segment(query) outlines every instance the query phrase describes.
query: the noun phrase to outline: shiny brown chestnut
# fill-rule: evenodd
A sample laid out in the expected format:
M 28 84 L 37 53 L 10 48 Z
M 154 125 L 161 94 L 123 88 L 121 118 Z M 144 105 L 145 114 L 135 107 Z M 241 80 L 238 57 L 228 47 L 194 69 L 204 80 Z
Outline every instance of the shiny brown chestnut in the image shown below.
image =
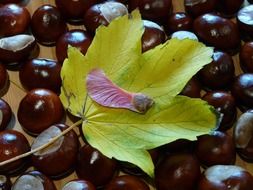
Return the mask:
M 23 33 L 25 33 L 28 28 L 29 24 L 30 24 L 31 18 L 29 11 L 24 7 L 22 7 L 16 4 L 8 4 L 0 7 L 0 37 L 5 36 L 11 36 Z
M 200 166 L 198 161 L 192 154 L 184 153 L 176 153 L 178 154 L 174 154 L 166 156 L 162 162 L 156 167 L 155 172 L 155 181 L 157 190 L 186 190 L 184 189 L 190 190 L 194 190 L 196 187 L 197 182 L 200 175 Z
M 24 0 L 1 0 L 1 4 L 9 4 L 13 3 L 18 4 L 22 2 Z
M 243 4 L 244 2 L 244 0 L 219 0 L 216 5 L 216 9 L 220 14 L 224 16 L 231 17 L 235 15 L 239 10 Z
M 199 181 L 197 190 L 228 190 L 232 189 L 241 190 L 251 190 L 253 185 L 253 178 L 251 174 L 249 172 L 242 168 L 238 166 L 230 165 L 217 165 L 210 167 L 204 172 Z
M 234 142 L 231 136 L 227 134 L 220 131 L 214 131 L 210 134 L 202 135 L 198 137 L 197 136 L 197 141 L 196 145 L 195 152 L 199 160 L 203 166 L 207 167 L 220 164 L 221 165 L 227 165 L 234 164 L 236 156 L 235 147 Z
M 244 44 L 241 49 L 239 54 L 240 62 L 241 69 L 245 72 L 248 72 L 253 73 L 253 42 L 248 42 Z
M 35 37 L 38 41 L 40 43 L 44 45 L 54 45 L 59 37 L 65 32 L 68 30 L 67 26 L 62 17 L 62 16 L 57 8 L 51 5 L 47 4 L 41 6 L 36 10 L 32 16 L 31 25 L 32 32 Z
M 71 22 L 78 22 L 83 21 L 83 16 L 90 7 L 100 2 L 99 1 L 99 0 L 61 0 L 55 0 L 55 3 L 57 7 L 65 19 Z
M 182 12 L 176 12 L 170 15 L 167 23 L 167 27 L 168 31 L 172 33 L 178 31 L 182 30 L 187 31 L 191 31 L 192 29 L 192 25 L 193 21 L 191 17 L 186 13 Z
M 12 187 L 12 190 L 19 190 L 23 189 L 28 190 L 57 190 L 52 180 L 50 179 L 39 171 L 31 171 L 22 175 L 18 178 L 16 180 Z
M 92 41 L 92 37 L 85 31 L 80 29 L 73 29 L 75 30 L 71 30 L 65 33 L 57 40 L 56 45 L 56 54 L 57 58 L 60 63 L 63 63 L 64 59 L 67 58 L 67 50 L 69 45 L 77 48 L 85 55 Z
M 1 132 L 0 133 L 0 162 L 7 160 L 20 155 L 29 151 L 30 151 L 30 146 L 28 141 L 25 136 L 21 133 L 17 131 L 13 130 L 5 130 Z M 22 159 L 15 161 L 0 167 L 0 172 L 6 174 L 12 174 L 18 172 L 23 169 L 26 164 L 27 159 Z
M 26 88 L 24 89 L 31 90 L 37 88 L 45 88 L 54 91 L 55 93 L 59 93 L 60 92 L 61 80 L 60 74 L 61 68 L 61 64 L 54 60 L 41 58 L 35 58 L 37 59 L 32 59 L 27 61 L 23 64 L 22 65 L 19 72 L 19 77 L 21 84 Z
M 184 0 L 184 4 L 186 12 L 192 16 L 195 17 L 199 16 L 203 14 L 213 12 L 215 9 L 217 2 L 218 4 L 217 0 L 204 0 L 206 1 L 200 0 Z
M 214 46 L 214 47 L 218 49 L 232 54 L 236 53 L 236 52 L 240 45 L 240 37 L 238 28 L 236 24 L 230 20 L 214 14 L 207 13 L 207 14 L 202 15 L 195 19 L 193 24 L 193 28 L 195 33 L 200 39 L 201 40 L 208 45 Z
M 7 102 L 0 98 L 0 131 L 5 130 L 8 125 L 11 119 L 12 113 L 12 112 L 11 108 Z
M 111 180 L 114 175 L 116 171 L 116 161 L 108 158 L 105 156 L 100 152 L 89 145 L 84 145 L 79 151 L 76 169 L 76 172 L 79 178 L 82 179 L 89 181 L 96 187 L 100 187 L 105 185 Z
M 249 41 L 253 39 L 253 21 L 252 23 L 253 17 L 253 5 L 248 5 L 250 6 L 246 6 L 241 9 L 240 10 L 237 14 L 237 21 L 240 31 L 242 39 L 246 40 L 244 41 Z
M 137 8 L 139 9 L 141 14 L 144 19 L 151 20 L 158 23 L 165 23 L 168 19 L 168 18 L 171 13 L 173 9 L 172 0 L 129 0 L 128 2 L 129 10 L 132 11 Z
M 52 125 L 56 123 L 59 123 L 63 116 L 64 111 L 60 100 L 58 96 L 52 91 L 47 89 L 39 88 L 38 89 L 34 89 L 28 92 L 24 98 L 21 101 L 19 105 L 17 114 L 18 120 L 21 125 L 25 131 L 32 135 L 37 135 Z
M 8 74 L 6 68 L 3 64 L 0 64 L 0 92 L 4 89 L 8 82 Z
M 125 5 L 121 3 L 117 2 L 109 1 L 107 1 L 102 3 L 96 4 L 90 7 L 86 12 L 84 16 L 84 24 L 88 31 L 92 32 L 90 33 L 95 33 L 95 30 L 101 25 L 103 25 L 108 26 L 111 21 L 120 16 L 126 15 L 128 12 L 128 11 Z
M 59 178 L 70 172 L 73 168 L 77 159 L 77 155 L 79 147 L 79 143 L 77 135 L 74 131 L 70 131 L 65 135 L 60 138 L 55 142 L 51 145 L 44 149 L 33 154 L 31 158 L 33 166 L 44 174 L 53 178 Z M 41 146 L 46 142 L 47 142 L 52 138 L 59 135 L 62 131 L 66 130 L 69 126 L 62 124 L 55 124 L 45 130 L 36 138 L 31 146 L 31 150 L 35 149 Z
M 233 125 L 236 119 L 237 113 L 236 106 L 236 102 L 234 98 L 230 93 L 223 91 L 211 91 L 213 92 L 208 92 L 201 98 L 204 100 L 208 102 L 208 104 L 212 105 L 220 114 L 221 121 L 219 126 L 218 126 L 217 130 L 224 131 L 225 131 L 231 128 Z
M 91 183 L 88 181 L 77 179 L 76 180 L 68 181 L 70 182 L 66 183 L 62 189 L 63 190 L 95 190 L 95 186 Z
M 20 34 L 18 35 L 17 35 L 9 37 L 5 37 L 1 39 L 0 40 L 0 61 L 4 63 L 5 64 L 10 64 L 14 62 L 17 62 L 22 61 L 28 57 L 32 52 L 36 45 L 36 42 L 34 37 L 30 35 Z
M 248 110 L 239 117 L 235 126 L 234 129 L 233 135 L 238 154 L 245 160 L 249 162 L 253 162 L 253 110 Z
M 231 89 L 231 92 L 236 101 L 238 107 L 243 110 L 253 108 L 253 74 L 251 73 L 244 73 L 242 74 L 241 74 L 234 79 Z
M 165 38 L 166 38 L 164 30 L 157 24 L 154 22 L 146 20 L 143 21 L 144 27 L 144 32 L 142 36 L 142 52 L 146 52 L 147 51 L 164 42 L 165 42 Z
M 190 79 L 190 81 L 188 81 L 188 82 L 185 86 L 183 90 L 182 90 L 180 94 L 186 96 L 193 98 L 200 98 L 201 86 L 200 82 L 198 81 L 196 77 L 192 77 L 194 78 Z
M 106 184 L 105 190 L 139 190 L 150 190 L 149 186 L 142 180 L 140 178 L 133 176 L 127 175 L 123 175 L 115 178 L 107 185 Z
M 11 181 L 9 177 L 4 175 L 0 175 L 0 189 L 3 190 L 11 190 L 11 185 L 12 187 Z
M 212 57 L 213 61 L 207 65 L 206 65 L 200 70 L 199 74 L 199 78 L 203 85 L 204 86 L 209 89 L 215 90 L 222 89 L 229 87 L 234 77 L 235 71 L 233 60 L 231 56 L 224 52 L 219 51 L 215 51 Z

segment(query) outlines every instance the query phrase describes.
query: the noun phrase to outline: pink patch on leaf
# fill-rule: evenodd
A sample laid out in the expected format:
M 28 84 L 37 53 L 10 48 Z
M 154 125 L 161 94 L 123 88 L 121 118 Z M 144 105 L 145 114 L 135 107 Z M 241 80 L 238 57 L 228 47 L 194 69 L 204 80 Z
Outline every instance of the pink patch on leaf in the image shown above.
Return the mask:
M 98 69 L 93 69 L 87 76 L 86 80 L 86 84 L 88 92 L 88 94 L 91 98 L 94 101 L 101 105 L 106 107 L 117 108 L 123 108 L 131 110 L 137 112 L 141 113 L 145 113 L 153 104 L 153 100 L 147 96 L 143 94 L 139 93 L 132 93 L 125 90 L 119 87 L 106 77 L 105 73 L 102 70 Z

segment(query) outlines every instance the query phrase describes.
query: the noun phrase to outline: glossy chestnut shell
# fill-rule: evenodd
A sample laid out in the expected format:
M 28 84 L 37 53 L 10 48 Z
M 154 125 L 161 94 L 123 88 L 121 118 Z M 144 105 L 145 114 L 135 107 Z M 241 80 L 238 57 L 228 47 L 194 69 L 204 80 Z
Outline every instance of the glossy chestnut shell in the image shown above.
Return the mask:
M 250 6 L 246 6 L 241 9 L 240 10 L 237 14 L 237 21 L 240 31 L 242 39 L 246 40 L 244 41 L 249 41 L 253 39 L 253 33 L 252 35 L 253 29 L 253 21 L 252 23 L 253 15 L 253 5 L 248 5 Z
M 211 167 L 206 170 L 205 171 L 201 177 L 198 184 L 198 190 L 227 190 L 231 189 L 242 190 L 251 190 L 253 185 L 253 178 L 251 174 L 244 169 L 238 166 L 230 165 L 216 165 Z
M 240 38 L 239 31 L 236 24 L 228 19 L 222 17 L 215 14 L 212 14 L 209 13 L 202 15 L 195 19 L 193 25 L 193 29 L 196 34 L 200 39 L 201 40 L 208 45 L 214 46 L 216 48 L 223 51 L 228 52 L 232 54 L 236 52 L 236 51 L 240 45 Z
M 69 189 L 74 190 L 95 190 L 95 186 L 91 183 L 88 181 L 77 179 L 76 180 L 68 181 L 70 182 L 66 183 L 62 189 L 63 190 L 71 190 Z
M 212 105 L 220 114 L 220 117 L 221 121 L 217 129 L 218 130 L 225 131 L 231 128 L 233 125 L 236 119 L 237 113 L 236 106 L 236 102 L 234 98 L 230 93 L 223 91 L 213 91 L 205 94 L 202 99 L 208 102 L 208 104 Z
M 194 190 L 196 187 L 197 182 L 200 175 L 200 166 L 198 161 L 192 154 L 184 153 L 176 153 L 178 154 L 174 154 L 166 156 L 162 162 L 156 167 L 155 172 L 155 180 L 156 186 L 158 190 L 186 190 L 184 189 L 190 190 Z
M 71 22 L 78 22 L 83 21 L 83 16 L 86 12 L 91 6 L 96 4 L 99 3 L 99 0 L 55 0 L 55 3 L 57 7 L 65 19 Z
M 240 109 L 244 110 L 249 108 L 253 108 L 253 88 L 252 90 L 253 84 L 253 74 L 251 73 L 243 73 L 245 74 L 241 74 L 235 78 L 232 85 L 231 90 L 233 96 L 236 100 L 237 105 Z
M 79 143 L 77 135 L 74 131 L 71 131 L 59 139 L 54 143 L 45 149 L 41 151 L 34 153 L 31 158 L 32 160 L 32 164 L 40 171 L 46 175 L 55 178 L 63 177 L 65 174 L 69 173 L 74 166 L 77 159 L 77 155 L 79 147 Z M 66 130 L 69 126 L 62 124 L 56 124 L 45 130 L 36 138 L 31 146 L 32 150 L 42 145 L 43 145 L 44 141 L 59 135 L 62 131 Z
M 19 176 L 16 180 L 12 187 L 12 190 L 19 190 L 23 189 L 34 190 L 57 190 L 52 180 L 40 172 L 38 171 L 31 171 Z
M 77 48 L 85 55 L 92 41 L 92 37 L 85 31 L 80 29 L 73 29 L 75 30 L 71 30 L 65 33 L 57 40 L 56 47 L 56 54 L 57 58 L 60 63 L 63 63 L 64 59 L 67 58 L 67 52 L 68 46 L 76 47 Z
M 231 83 L 232 82 L 234 77 L 235 69 L 232 57 L 231 56 L 224 52 L 218 51 L 214 51 L 212 58 L 214 60 L 210 63 L 206 65 L 200 70 L 199 74 L 199 78 L 202 83 L 206 88 L 214 90 L 228 88 Z
M 165 42 L 165 38 L 166 38 L 164 30 L 157 24 L 151 21 L 145 20 L 144 21 L 144 32 L 142 36 L 142 52 L 145 52 L 151 49 L 164 42 Z
M 201 86 L 200 82 L 198 81 L 196 77 L 192 77 L 194 78 L 190 79 L 190 81 L 188 81 L 188 82 L 185 86 L 183 90 L 182 90 L 180 94 L 186 96 L 193 98 L 200 98 Z
M 91 182 L 94 186 L 99 187 L 106 185 L 112 178 L 113 177 L 116 170 L 116 161 L 108 158 L 106 157 L 97 150 L 92 147 L 89 145 L 84 145 L 79 151 L 77 163 L 76 172 L 79 178 L 82 179 L 86 180 Z
M 61 102 L 59 98 L 54 92 L 47 89 L 39 88 L 38 89 L 34 89 L 28 92 L 24 98 L 21 101 L 18 108 L 18 112 L 17 114 L 18 120 L 21 125 L 25 131 L 32 135 L 37 135 L 52 125 L 56 123 L 59 123 L 63 116 L 64 111 Z
M 8 80 L 8 74 L 6 68 L 3 64 L 0 64 L 0 92 L 4 89 L 7 84 Z
M 32 32 L 35 37 L 38 41 L 39 42 L 44 45 L 54 45 L 59 37 L 68 30 L 67 26 L 62 17 L 62 16 L 57 8 L 51 5 L 47 4 L 41 6 L 36 10 L 32 16 L 31 25 Z
M 244 44 L 241 49 L 239 54 L 240 62 L 241 69 L 245 72 L 248 72 L 253 73 L 253 42 L 248 42 Z
M 97 28 L 101 25 L 108 26 L 111 21 L 120 16 L 126 15 L 128 12 L 128 11 L 125 5 L 121 3 L 112 1 L 105 1 L 105 2 L 93 5 L 87 10 L 84 16 L 84 24 L 88 31 L 94 34 Z
M 165 23 L 168 19 L 169 16 L 173 9 L 172 0 L 129 0 L 128 3 L 128 7 L 130 11 L 130 12 L 137 8 L 139 9 L 141 14 L 144 19 L 151 20 L 155 22 L 161 23 Z
M 215 131 L 210 134 L 204 135 L 197 137 L 196 149 L 195 151 L 199 161 L 200 161 L 202 165 L 209 167 L 209 166 L 221 164 L 224 165 L 234 164 L 236 156 L 235 148 L 234 143 L 232 137 L 225 133 L 219 131 Z
M 0 98 L 0 131 L 5 130 L 8 125 L 11 119 L 12 113 L 12 112 L 11 108 L 7 102 Z
M 248 110 L 239 117 L 237 122 L 234 128 L 234 132 L 233 134 L 236 148 L 238 153 L 241 157 L 243 159 L 247 161 L 248 162 L 253 162 L 253 110 Z
M 30 14 L 27 9 L 16 4 L 8 4 L 0 7 L 0 37 L 7 36 L 11 36 L 23 33 L 25 33 L 28 28 L 29 24 L 30 24 L 31 18 Z
M 134 176 L 127 175 L 123 175 L 115 178 L 105 187 L 105 190 L 139 190 L 148 190 L 150 189 L 148 185 L 143 181 L 139 178 Z
M 60 73 L 61 69 L 61 64 L 54 60 L 41 58 L 35 58 L 37 59 L 32 59 L 25 62 L 21 67 L 19 73 L 19 77 L 21 84 L 26 88 L 24 89 L 31 90 L 37 88 L 45 88 L 53 91 L 56 93 L 60 93 L 61 81 Z
M 216 5 L 216 8 L 220 14 L 224 16 L 231 17 L 235 15 L 239 10 L 243 4 L 244 2 L 244 0 L 219 0 Z
M 178 31 L 182 30 L 186 31 L 190 31 L 192 30 L 192 26 L 193 20 L 187 13 L 181 12 L 176 12 L 170 15 L 167 24 L 168 31 L 172 33 Z
M 215 9 L 217 2 L 218 4 L 217 0 L 204 0 L 206 1 L 200 0 L 184 0 L 184 4 L 186 12 L 192 16 L 195 17 L 199 16 L 203 14 L 213 12 Z
M 17 131 L 13 130 L 5 130 L 0 132 L 0 162 L 7 160 L 27 152 L 30 151 L 30 146 L 28 141 L 25 136 L 21 133 Z M 20 171 L 26 164 L 27 159 L 21 159 L 16 161 L 15 161 L 0 167 L 0 172 L 6 174 L 12 174 Z

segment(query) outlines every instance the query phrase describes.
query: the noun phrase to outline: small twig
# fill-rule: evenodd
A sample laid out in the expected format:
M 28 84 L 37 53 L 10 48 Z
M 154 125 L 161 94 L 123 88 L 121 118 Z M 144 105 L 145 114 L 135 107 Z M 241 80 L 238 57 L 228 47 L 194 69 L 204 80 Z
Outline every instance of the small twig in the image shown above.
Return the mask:
M 23 154 L 17 156 L 5 161 L 1 162 L 0 161 L 0 166 L 6 165 L 7 164 L 18 160 L 22 158 L 24 158 L 37 152 L 47 147 L 52 144 L 61 137 L 68 133 L 70 131 L 74 128 L 79 125 L 84 121 L 82 120 L 80 120 L 78 121 L 69 127 L 65 130 L 63 131 L 58 135 L 53 138 L 45 144 L 37 148 Z

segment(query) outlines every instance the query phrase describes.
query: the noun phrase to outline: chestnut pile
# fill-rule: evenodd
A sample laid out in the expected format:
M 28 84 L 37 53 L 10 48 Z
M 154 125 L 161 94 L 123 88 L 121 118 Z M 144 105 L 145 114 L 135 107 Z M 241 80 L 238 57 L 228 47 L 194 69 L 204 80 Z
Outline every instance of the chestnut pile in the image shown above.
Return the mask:
M 33 150 L 33 154 L 0 166 L 0 189 L 7 190 L 54 190 L 58 189 L 67 190 L 93 190 L 97 189 L 112 190 L 147 190 L 155 188 L 159 190 L 253 190 L 253 171 L 247 171 L 243 168 L 235 165 L 238 154 L 245 162 L 253 162 L 253 6 L 253 0 L 183 0 L 185 12 L 174 12 L 173 7 L 177 0 L 52 0 L 52 4 L 45 4 L 28 11 L 27 7 L 33 1 L 15 0 L 0 0 L 0 163 Z M 106 157 L 87 143 L 85 139 L 79 138 L 76 130 L 70 131 L 42 150 L 34 151 L 69 128 L 65 121 L 67 116 L 59 98 L 61 83 L 60 73 L 62 64 L 67 55 L 67 49 L 69 45 L 79 48 L 84 55 L 90 45 L 98 27 L 102 25 L 109 25 L 112 20 L 137 8 L 139 9 L 143 18 L 145 31 L 142 37 L 142 53 L 149 50 L 171 38 L 188 38 L 200 41 L 215 48 L 213 55 L 213 61 L 202 69 L 190 80 L 180 94 L 194 98 L 201 98 L 214 107 L 220 116 L 220 120 L 216 130 L 211 133 L 197 137 L 196 141 L 181 139 L 149 151 L 155 166 L 155 179 L 150 179 L 138 168 L 131 164 L 110 159 Z M 6 100 L 12 79 L 10 73 L 17 72 L 20 83 L 26 94 L 20 102 L 17 109 L 10 106 Z M 39 57 L 40 49 L 51 48 L 55 53 L 56 60 L 45 57 Z M 76 176 L 70 181 L 64 178 L 74 172 Z M 56 187 L 55 183 L 58 179 L 64 179 L 64 183 Z M 22 127 L 22 133 L 12 127 L 18 124 Z M 32 136 L 32 144 L 26 139 L 28 135 Z M 239 62 L 231 57 L 239 54 Z M 18 177 L 14 180 L 9 179 L 14 176 Z M 239 67 L 243 72 L 237 72 Z

